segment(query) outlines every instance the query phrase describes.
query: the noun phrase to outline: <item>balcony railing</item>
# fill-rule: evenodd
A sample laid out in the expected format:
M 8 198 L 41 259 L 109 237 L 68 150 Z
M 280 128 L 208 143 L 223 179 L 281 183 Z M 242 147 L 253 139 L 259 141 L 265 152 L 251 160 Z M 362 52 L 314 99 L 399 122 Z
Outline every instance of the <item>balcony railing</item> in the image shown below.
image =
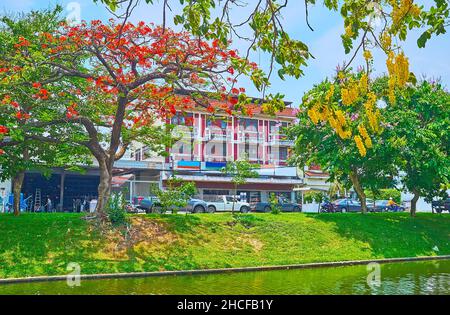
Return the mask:
M 206 128 L 205 131 L 204 141 L 217 141 L 224 142 L 231 141 L 231 136 L 229 132 L 227 131 L 225 131 L 222 133 L 215 131 L 210 130 L 212 129 Z
M 264 139 L 263 135 L 260 135 L 257 131 L 239 131 L 238 134 L 238 141 L 242 143 L 248 143 L 255 144 L 260 143 L 261 145 L 264 141 Z
M 204 161 L 207 162 L 226 162 L 227 160 L 227 156 L 221 156 L 209 155 L 205 155 L 204 157 Z
M 286 135 L 282 134 L 269 134 L 268 144 L 271 145 L 288 146 L 292 146 L 294 145 L 294 141 L 286 138 Z

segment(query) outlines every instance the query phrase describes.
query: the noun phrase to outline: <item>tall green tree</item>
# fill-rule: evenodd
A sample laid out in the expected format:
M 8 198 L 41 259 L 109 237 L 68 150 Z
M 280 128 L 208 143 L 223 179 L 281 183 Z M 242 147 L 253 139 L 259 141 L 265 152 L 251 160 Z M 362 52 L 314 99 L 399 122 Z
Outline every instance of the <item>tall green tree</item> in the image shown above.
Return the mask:
M 399 157 L 400 180 L 405 190 L 412 192 L 414 196 L 411 202 L 411 215 L 415 217 L 417 200 L 422 196 L 429 200 L 438 195 L 445 189 L 450 180 L 450 160 L 449 156 L 450 142 L 450 95 L 439 82 L 431 82 L 425 80 L 416 85 L 412 85 L 403 92 L 398 94 L 396 104 L 389 103 L 389 98 L 385 98 L 387 105 L 383 115 L 386 126 L 383 136 L 384 141 L 392 143 L 392 154 Z M 387 79 L 383 78 L 374 83 L 382 90 L 388 88 Z
M 60 15 L 62 8 L 58 6 L 54 10 L 35 11 L 13 17 L 3 16 L 0 21 L 0 54 L 4 56 L 0 63 L 1 70 L 0 75 L 0 126 L 3 130 L 0 134 L 0 180 L 12 178 L 14 198 L 14 215 L 20 215 L 20 194 L 25 174 L 29 170 L 38 170 L 48 175 L 52 167 L 64 167 L 75 169 L 85 161 L 85 165 L 90 162 L 86 155 L 88 151 L 72 143 L 79 133 L 75 125 L 63 127 L 50 125 L 45 130 L 38 122 L 58 115 L 64 108 L 60 102 L 44 102 L 35 96 L 36 88 L 32 85 L 51 72 L 51 68 L 33 63 L 28 65 L 26 61 L 15 57 L 15 51 L 20 48 L 19 42 L 24 43 L 25 38 L 32 38 L 36 32 L 53 32 L 58 26 L 61 21 Z M 68 83 L 57 77 L 49 77 L 50 81 L 58 81 L 58 85 L 53 92 L 60 93 Z M 21 74 L 16 76 L 10 76 L 17 69 L 21 69 Z M 55 141 L 42 142 L 43 135 Z M 28 42 L 29 45 L 36 45 L 36 42 Z

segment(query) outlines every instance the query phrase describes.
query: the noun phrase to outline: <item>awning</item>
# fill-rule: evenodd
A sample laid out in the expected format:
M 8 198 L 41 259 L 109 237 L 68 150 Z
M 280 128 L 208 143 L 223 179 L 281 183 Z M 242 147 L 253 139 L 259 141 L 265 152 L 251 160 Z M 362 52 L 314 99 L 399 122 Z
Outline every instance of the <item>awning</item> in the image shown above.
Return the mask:
M 128 174 L 126 175 L 118 176 L 114 176 L 112 179 L 112 186 L 117 187 L 119 187 L 123 185 L 128 181 L 135 175 L 131 174 Z

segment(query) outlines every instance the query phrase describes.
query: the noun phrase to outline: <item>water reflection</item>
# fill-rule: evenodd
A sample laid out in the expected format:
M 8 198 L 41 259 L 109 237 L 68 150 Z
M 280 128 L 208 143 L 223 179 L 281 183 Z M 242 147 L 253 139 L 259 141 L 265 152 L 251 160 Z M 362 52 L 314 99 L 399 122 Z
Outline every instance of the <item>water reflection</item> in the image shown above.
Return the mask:
M 351 294 L 450 294 L 450 260 L 386 264 L 381 265 L 381 281 L 379 286 L 369 286 L 367 282 L 368 272 L 365 265 L 357 266 L 273 271 L 183 276 L 175 276 L 98 280 L 83 280 L 80 287 L 69 288 L 65 282 L 52 282 L 0 285 L 0 294 Z

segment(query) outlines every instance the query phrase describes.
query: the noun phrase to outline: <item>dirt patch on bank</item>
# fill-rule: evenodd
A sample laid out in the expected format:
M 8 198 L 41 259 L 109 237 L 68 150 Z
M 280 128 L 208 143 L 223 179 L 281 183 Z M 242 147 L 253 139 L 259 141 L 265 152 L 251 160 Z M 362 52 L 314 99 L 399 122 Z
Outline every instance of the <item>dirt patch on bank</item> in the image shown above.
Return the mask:
M 178 240 L 178 236 L 169 230 L 167 224 L 158 220 L 152 220 L 141 217 L 131 217 L 129 224 L 125 227 L 118 228 L 106 227 L 101 230 L 102 239 L 99 243 L 100 250 L 95 255 L 97 259 L 114 260 L 128 260 L 132 251 L 144 248 L 151 248 L 170 245 Z

